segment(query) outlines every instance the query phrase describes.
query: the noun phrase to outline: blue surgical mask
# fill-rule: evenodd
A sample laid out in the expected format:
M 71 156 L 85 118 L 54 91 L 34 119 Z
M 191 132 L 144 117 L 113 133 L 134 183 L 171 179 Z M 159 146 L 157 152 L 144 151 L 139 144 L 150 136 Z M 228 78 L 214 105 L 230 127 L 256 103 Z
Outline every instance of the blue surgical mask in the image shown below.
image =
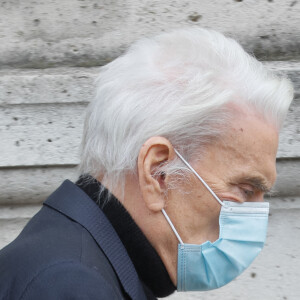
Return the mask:
M 191 244 L 185 244 L 180 237 L 168 216 L 163 209 L 163 213 L 179 241 L 178 249 L 177 282 L 177 291 L 202 291 L 215 289 L 224 286 L 243 272 L 252 262 L 262 249 L 265 243 L 268 221 L 269 203 L 263 202 L 249 202 L 239 203 L 228 201 L 221 201 L 205 182 L 179 153 L 175 150 L 178 156 L 197 177 L 221 205 L 221 209 L 219 219 L 219 238 L 214 242 L 207 241 L 201 245 Z

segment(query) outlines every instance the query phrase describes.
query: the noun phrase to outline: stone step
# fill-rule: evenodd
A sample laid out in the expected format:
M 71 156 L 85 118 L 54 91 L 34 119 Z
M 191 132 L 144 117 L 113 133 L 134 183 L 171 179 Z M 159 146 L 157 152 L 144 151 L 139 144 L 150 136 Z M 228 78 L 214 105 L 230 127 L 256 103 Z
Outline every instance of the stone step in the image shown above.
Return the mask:
M 0 206 L 0 220 L 24 219 L 30 219 L 33 215 L 37 213 L 37 211 L 41 208 L 41 204 L 28 204 L 26 205 L 4 205 Z
M 1 249 L 17 237 L 22 229 L 35 213 L 37 213 L 41 206 L 42 205 L 19 205 L 15 206 L 9 205 L 11 206 L 0 206 L 0 249 Z
M 35 203 L 35 204 L 43 202 L 54 190 L 56 190 L 65 179 L 69 179 L 75 182 L 79 176 L 76 166 L 68 166 L 42 166 L 21 168 L 8 168 L 0 169 L 0 205 L 13 205 Z
M 13 104 L 25 104 L 70 103 L 87 103 L 93 98 L 95 87 L 94 82 L 100 69 L 99 67 L 87 68 L 57 67 L 59 68 L 39 69 L 4 69 L 0 70 L 0 105 Z M 300 71 L 300 62 L 299 65 L 299 70 L 292 70 L 293 65 L 288 65 L 288 72 L 292 72 L 295 82 L 297 82 L 297 72 Z M 284 67 L 280 67 L 275 70 L 284 70 Z M 273 64 L 270 68 L 274 67 Z
M 4 66 L 41 68 L 65 65 L 76 66 L 89 66 L 102 65 L 118 56 L 136 39 L 172 29 L 190 26 L 201 26 L 215 29 L 235 38 L 250 52 L 263 59 L 268 60 L 299 58 L 299 3 L 293 0 L 281 1 L 220 1 L 214 0 L 168 1 L 103 1 L 97 2 L 89 0 L 85 1 L 61 0 L 41 1 L 28 0 L 26 1 L 2 1 L 0 9 L 1 14 L 0 25 L 0 65 Z
M 271 208 L 269 222 L 269 227 L 267 241 L 264 249 L 248 270 L 228 285 L 220 289 L 207 292 L 195 293 L 176 293 L 166 299 L 178 300 L 180 299 L 190 300 L 194 299 L 215 300 L 219 299 L 228 300 L 242 299 L 243 300 L 284 300 L 282 299 L 297 300 L 300 298 L 300 290 L 298 284 L 298 279 L 300 276 L 300 259 L 299 254 L 300 240 L 298 239 L 300 227 L 300 198 L 287 198 L 283 199 L 275 198 L 271 200 Z M 0 207 L 0 249 L 16 238 L 19 233 L 33 214 L 39 210 L 40 205 L 28 206 L 8 206 Z

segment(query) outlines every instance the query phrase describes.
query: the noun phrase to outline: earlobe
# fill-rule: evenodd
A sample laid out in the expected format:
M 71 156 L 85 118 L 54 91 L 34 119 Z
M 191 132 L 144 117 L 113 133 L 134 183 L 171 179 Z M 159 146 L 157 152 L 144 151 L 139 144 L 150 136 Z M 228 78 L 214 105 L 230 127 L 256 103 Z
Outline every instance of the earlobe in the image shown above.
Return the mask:
M 161 211 L 165 206 L 167 186 L 165 181 L 165 177 L 164 173 L 156 173 L 159 166 L 174 158 L 174 149 L 172 145 L 166 138 L 160 137 L 152 137 L 146 141 L 140 150 L 138 161 L 138 169 L 139 183 L 142 196 L 146 206 L 147 206 L 150 211 L 155 212 Z

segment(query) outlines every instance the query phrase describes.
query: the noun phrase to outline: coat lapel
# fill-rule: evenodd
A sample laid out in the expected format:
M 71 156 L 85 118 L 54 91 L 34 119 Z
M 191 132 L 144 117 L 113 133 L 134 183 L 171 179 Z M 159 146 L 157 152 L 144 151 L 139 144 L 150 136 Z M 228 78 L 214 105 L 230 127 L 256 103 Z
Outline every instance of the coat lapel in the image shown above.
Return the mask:
M 83 226 L 87 230 L 88 230 L 107 257 L 112 265 L 126 293 L 133 299 L 146 299 L 142 286 L 135 269 L 122 243 L 114 229 L 101 210 L 82 190 L 70 181 L 66 180 L 43 204 L 60 212 Z

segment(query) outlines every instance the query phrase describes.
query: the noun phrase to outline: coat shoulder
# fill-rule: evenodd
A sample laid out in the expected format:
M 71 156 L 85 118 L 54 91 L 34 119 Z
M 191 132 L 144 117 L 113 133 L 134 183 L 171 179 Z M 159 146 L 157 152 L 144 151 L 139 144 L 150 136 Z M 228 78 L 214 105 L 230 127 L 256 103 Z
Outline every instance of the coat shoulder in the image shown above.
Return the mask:
M 35 299 L 33 293 L 42 289 L 49 289 L 49 293 L 60 292 L 67 292 L 62 290 L 64 286 L 69 290 L 73 290 L 79 292 L 82 287 L 89 288 L 91 283 L 96 286 L 92 287 L 91 293 L 96 289 L 103 290 L 103 293 L 110 293 L 119 294 L 121 289 L 116 275 L 105 255 L 89 233 L 84 227 L 52 209 L 44 206 L 29 222 L 18 237 L 10 244 L 0 251 L 0 299 L 19 299 L 23 294 L 26 299 Z M 107 299 L 115 299 L 113 295 Z M 52 299 L 58 298 L 53 295 Z M 84 297 L 80 299 L 90 299 Z M 89 282 L 85 281 L 89 278 Z M 30 298 L 26 297 L 30 294 Z M 119 295 L 118 299 L 122 299 Z M 52 285 L 53 289 L 49 287 Z
M 49 266 L 37 273 L 25 287 L 20 297 L 20 300 L 31 300 L 40 299 L 41 295 L 43 295 L 43 299 L 47 300 L 54 299 L 123 299 L 123 297 L 119 290 L 114 287 L 106 278 L 104 278 L 102 273 L 79 262 L 67 261 L 63 261 Z

